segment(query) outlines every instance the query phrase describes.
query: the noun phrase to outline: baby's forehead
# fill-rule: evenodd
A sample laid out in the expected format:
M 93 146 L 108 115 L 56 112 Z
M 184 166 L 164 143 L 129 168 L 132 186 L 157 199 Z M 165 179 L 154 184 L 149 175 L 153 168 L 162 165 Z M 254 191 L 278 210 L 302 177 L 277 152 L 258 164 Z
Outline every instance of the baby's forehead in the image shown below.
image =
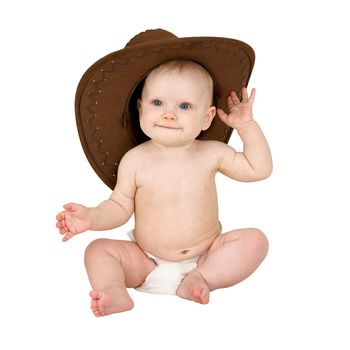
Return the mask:
M 148 75 L 145 80 L 145 85 L 152 85 L 158 81 L 163 79 L 170 80 L 178 78 L 183 78 L 189 81 L 196 81 L 206 85 L 205 87 L 211 91 L 213 90 L 213 82 L 212 78 L 207 70 L 200 65 L 194 62 L 185 60 L 177 60 L 173 61 L 167 62 L 158 66 L 151 71 Z

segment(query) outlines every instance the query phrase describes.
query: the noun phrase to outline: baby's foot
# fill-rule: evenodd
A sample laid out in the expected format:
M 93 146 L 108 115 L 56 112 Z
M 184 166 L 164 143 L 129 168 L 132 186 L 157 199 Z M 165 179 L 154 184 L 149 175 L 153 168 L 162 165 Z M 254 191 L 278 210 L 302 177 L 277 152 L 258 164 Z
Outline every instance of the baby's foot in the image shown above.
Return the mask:
M 101 291 L 93 290 L 90 292 L 91 302 L 91 307 L 92 311 L 96 317 L 104 316 L 109 314 L 127 311 L 133 308 L 134 305 L 132 300 L 124 288 L 109 288 L 111 289 Z
M 183 280 L 175 293 L 182 298 L 194 301 L 203 304 L 208 304 L 209 300 L 209 294 L 210 296 L 209 288 L 206 282 L 203 277 L 199 272 L 195 271 L 191 271 Z

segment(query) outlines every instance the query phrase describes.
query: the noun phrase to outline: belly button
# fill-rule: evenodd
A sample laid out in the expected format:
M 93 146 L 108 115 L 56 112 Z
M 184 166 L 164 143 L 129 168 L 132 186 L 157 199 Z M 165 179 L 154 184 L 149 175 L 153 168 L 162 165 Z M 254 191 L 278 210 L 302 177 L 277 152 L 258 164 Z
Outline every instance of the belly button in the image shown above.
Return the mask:
M 189 251 L 188 249 L 184 249 L 186 250 L 182 250 L 181 253 L 183 255 L 187 254 Z

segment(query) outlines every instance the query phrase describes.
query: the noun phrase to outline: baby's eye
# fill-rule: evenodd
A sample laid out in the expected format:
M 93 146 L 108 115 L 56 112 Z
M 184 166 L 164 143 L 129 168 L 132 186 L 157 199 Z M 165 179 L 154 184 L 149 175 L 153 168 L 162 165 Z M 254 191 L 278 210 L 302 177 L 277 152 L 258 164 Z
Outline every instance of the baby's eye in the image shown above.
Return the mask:
M 190 109 L 190 104 L 185 102 L 186 103 L 181 103 L 180 105 L 180 109 L 186 110 Z
M 162 105 L 162 102 L 159 100 L 153 100 L 152 103 L 154 106 L 158 106 L 157 107 Z

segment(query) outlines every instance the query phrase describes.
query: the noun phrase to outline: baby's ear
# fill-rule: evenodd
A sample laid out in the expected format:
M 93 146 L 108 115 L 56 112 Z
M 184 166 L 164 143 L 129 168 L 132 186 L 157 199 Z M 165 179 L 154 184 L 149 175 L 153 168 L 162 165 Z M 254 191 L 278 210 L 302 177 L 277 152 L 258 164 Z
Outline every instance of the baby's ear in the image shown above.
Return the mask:
M 138 98 L 137 101 L 137 108 L 140 113 L 141 103 L 142 102 L 141 98 Z
M 203 122 L 202 129 L 203 131 L 207 130 L 210 126 L 216 114 L 216 107 L 214 106 L 210 106 L 207 111 Z

